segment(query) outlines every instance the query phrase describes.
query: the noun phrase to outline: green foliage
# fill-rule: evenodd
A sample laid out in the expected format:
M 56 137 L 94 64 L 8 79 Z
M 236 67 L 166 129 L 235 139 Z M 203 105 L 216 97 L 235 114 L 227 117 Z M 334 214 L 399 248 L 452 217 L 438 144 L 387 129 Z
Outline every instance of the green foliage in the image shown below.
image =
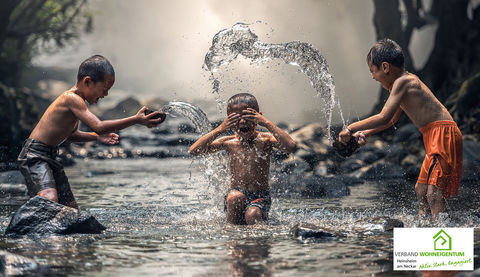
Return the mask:
M 30 63 L 32 56 L 42 49 L 49 49 L 63 47 L 68 43 L 77 38 L 80 33 L 91 31 L 92 27 L 92 16 L 86 9 L 87 0 L 2 0 L 2 5 L 0 5 L 0 81 L 11 86 L 16 86 L 19 75 L 24 68 Z

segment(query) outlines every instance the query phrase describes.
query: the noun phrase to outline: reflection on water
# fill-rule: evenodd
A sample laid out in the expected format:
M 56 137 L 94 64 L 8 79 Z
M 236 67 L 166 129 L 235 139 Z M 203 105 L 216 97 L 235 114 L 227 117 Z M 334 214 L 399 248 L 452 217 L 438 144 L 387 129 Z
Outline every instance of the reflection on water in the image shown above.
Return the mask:
M 239 241 L 233 240 L 227 242 L 227 248 L 229 251 L 231 256 L 230 265 L 230 271 L 233 276 L 271 276 L 272 272 L 271 265 L 268 264 L 271 246 L 267 238 L 262 238 L 258 239 L 248 239 L 244 241 Z
M 351 195 L 342 198 L 316 199 L 291 198 L 286 195 L 274 195 L 269 224 L 250 227 L 226 224 L 223 209 L 223 189 L 209 186 L 200 172 L 201 165 L 188 159 L 155 159 L 121 160 L 79 161 L 76 166 L 66 170 L 80 206 L 95 215 L 108 229 L 100 235 L 80 235 L 14 239 L 0 236 L 0 248 L 33 259 L 42 266 L 36 274 L 71 275 L 136 276 L 140 275 L 151 276 L 165 275 L 176 276 L 365 276 L 421 276 L 421 273 L 392 272 L 392 232 L 383 232 L 365 220 L 376 216 L 387 216 L 402 220 L 407 227 L 432 226 L 416 216 L 416 204 L 412 184 L 387 182 L 381 184 L 366 183 L 351 188 Z M 450 227 L 470 227 L 479 226 L 477 200 L 479 196 L 476 189 L 463 187 L 457 200 L 450 202 L 452 211 L 450 221 L 443 223 Z M 292 237 L 290 229 L 297 223 L 311 223 L 343 233 L 345 236 L 336 240 L 321 242 L 304 242 Z M 0 232 L 4 231 L 15 207 L 4 206 L 0 211 Z M 480 233 L 475 231 L 475 267 L 479 268 Z

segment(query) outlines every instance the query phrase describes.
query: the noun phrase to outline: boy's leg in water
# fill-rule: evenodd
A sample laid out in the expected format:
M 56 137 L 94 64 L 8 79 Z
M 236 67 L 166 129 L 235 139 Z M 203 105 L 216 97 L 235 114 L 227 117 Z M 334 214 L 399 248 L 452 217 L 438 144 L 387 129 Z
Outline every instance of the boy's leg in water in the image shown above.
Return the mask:
M 58 194 L 56 189 L 54 188 L 46 188 L 48 189 L 43 189 L 36 194 L 42 197 L 58 203 Z
M 231 190 L 228 194 L 226 199 L 227 213 L 227 222 L 234 224 L 242 224 L 244 223 L 243 212 L 245 204 L 246 197 L 243 193 L 237 190 Z
M 418 210 L 418 214 L 421 215 L 426 215 L 430 214 L 430 209 L 429 204 L 427 200 L 427 192 L 428 186 L 417 182 L 415 186 L 415 190 L 417 197 L 419 206 Z
M 259 207 L 253 206 L 251 207 L 249 207 L 245 213 L 245 220 L 248 225 L 251 225 L 263 222 L 262 213 Z
M 58 203 L 59 203 L 58 198 L 58 194 L 56 189 L 54 188 L 49 188 L 40 191 L 36 194 L 42 197 Z M 68 206 L 77 209 L 78 209 L 78 205 L 76 201 L 74 199 L 73 201 L 66 203 L 63 205 Z
M 446 202 L 443 196 L 443 191 L 432 185 L 428 185 L 427 194 L 427 199 L 432 215 L 432 219 L 435 221 L 437 218 L 439 213 L 446 212 Z

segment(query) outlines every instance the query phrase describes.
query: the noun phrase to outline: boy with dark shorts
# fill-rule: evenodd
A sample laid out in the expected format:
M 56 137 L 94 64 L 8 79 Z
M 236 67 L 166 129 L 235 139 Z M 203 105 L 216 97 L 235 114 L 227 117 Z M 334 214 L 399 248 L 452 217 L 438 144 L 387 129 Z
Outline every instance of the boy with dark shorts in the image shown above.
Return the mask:
M 118 136 L 114 132 L 136 124 L 141 124 L 150 128 L 158 125 L 165 119 L 165 115 L 155 112 L 145 115 L 146 107 L 141 108 L 136 115 L 122 119 L 101 121 L 89 110 L 85 102 L 86 101 L 90 104 L 94 104 L 107 95 L 109 90 L 114 84 L 115 75 L 113 67 L 107 59 L 99 55 L 95 55 L 82 62 L 78 71 L 76 84 L 70 89 L 62 93 L 47 109 L 25 143 L 18 158 L 19 168 L 25 179 L 30 197 L 38 195 L 47 199 L 78 209 L 77 204 L 58 156 L 58 145 L 67 140 L 74 142 L 98 141 L 105 144 L 118 144 Z M 79 120 L 90 127 L 94 132 L 83 132 L 78 130 Z
M 257 101 L 253 95 L 246 93 L 233 95 L 227 102 L 227 118 L 215 129 L 202 137 L 191 146 L 189 152 L 194 156 L 223 150 L 227 151 L 231 176 L 230 188 L 225 197 L 225 206 L 227 214 L 227 222 L 235 224 L 254 224 L 262 222 L 267 219 L 271 201 L 269 190 L 269 170 L 271 153 L 274 147 L 285 152 L 293 152 L 296 148 L 296 144 L 288 134 L 262 115 L 259 109 Z M 256 128 L 257 124 L 266 127 L 270 133 L 258 132 Z M 233 130 L 235 134 L 231 136 L 218 137 L 229 129 Z
M 446 211 L 446 200 L 452 195 L 457 195 L 462 171 L 462 134 L 448 111 L 439 101 L 430 90 L 417 76 L 406 71 L 404 67 L 404 56 L 401 48 L 397 43 L 389 39 L 385 39 L 376 43 L 370 50 L 367 56 L 367 62 L 373 79 L 381 83 L 384 88 L 390 91 L 390 95 L 380 113 L 363 120 L 353 123 L 346 127 L 339 135 L 340 142 L 347 143 L 353 135 L 362 145 L 366 143 L 365 137 L 388 128 L 398 121 L 403 110 L 419 129 L 423 136 L 426 153 L 415 188 L 419 204 L 419 214 L 431 214 L 433 221 L 437 219 L 439 213 Z

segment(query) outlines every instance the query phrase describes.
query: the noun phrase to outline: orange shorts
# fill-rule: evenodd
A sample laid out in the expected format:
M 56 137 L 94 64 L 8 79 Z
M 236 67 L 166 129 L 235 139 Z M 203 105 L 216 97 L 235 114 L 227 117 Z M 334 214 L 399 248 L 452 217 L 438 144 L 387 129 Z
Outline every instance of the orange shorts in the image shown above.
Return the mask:
M 459 187 L 462 170 L 462 134 L 454 121 L 443 120 L 439 121 L 435 121 L 421 128 L 420 131 L 422 133 L 426 152 L 426 156 L 423 162 L 417 183 L 434 185 L 442 190 L 445 198 L 449 198 L 452 194 L 457 196 Z

